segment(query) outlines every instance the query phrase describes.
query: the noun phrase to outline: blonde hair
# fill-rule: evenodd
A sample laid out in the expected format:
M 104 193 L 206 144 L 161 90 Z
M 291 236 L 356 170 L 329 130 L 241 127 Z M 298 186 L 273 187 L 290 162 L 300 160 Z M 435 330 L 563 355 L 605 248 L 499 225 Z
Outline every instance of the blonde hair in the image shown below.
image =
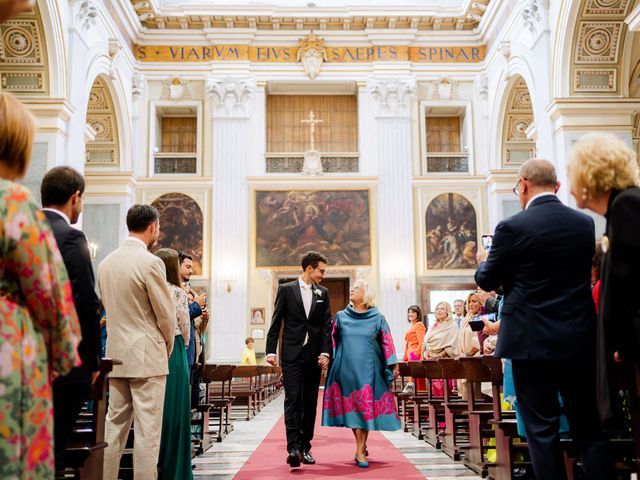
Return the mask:
M 354 286 L 359 284 L 362 288 L 363 294 L 363 304 L 368 308 L 375 307 L 375 293 L 373 289 L 369 283 L 361 279 L 354 282 Z
M 445 310 L 447 314 L 446 318 L 443 320 L 446 321 L 452 319 L 452 309 L 451 305 L 447 302 L 446 301 L 442 301 L 435 305 L 434 313 L 440 305 L 444 305 L 445 306 Z
M 568 168 L 569 180 L 574 194 L 582 193 L 585 200 L 589 196 L 598 196 L 609 193 L 613 189 L 622 190 L 638 184 L 638 167 L 636 155 L 620 138 L 612 134 L 604 133 L 591 133 L 583 136 L 577 141 L 569 155 Z
M 466 312 L 467 310 L 467 316 L 469 313 L 469 302 L 471 298 L 475 296 L 479 304 L 481 303 L 480 300 L 480 298 L 477 292 L 472 292 L 468 294 L 465 304 Z
M 31 156 L 34 132 L 35 132 L 35 122 L 34 118 L 27 108 L 11 94 L 4 92 L 0 92 L 0 162 L 4 164 L 15 171 L 19 177 L 23 177 L 26 172 Z

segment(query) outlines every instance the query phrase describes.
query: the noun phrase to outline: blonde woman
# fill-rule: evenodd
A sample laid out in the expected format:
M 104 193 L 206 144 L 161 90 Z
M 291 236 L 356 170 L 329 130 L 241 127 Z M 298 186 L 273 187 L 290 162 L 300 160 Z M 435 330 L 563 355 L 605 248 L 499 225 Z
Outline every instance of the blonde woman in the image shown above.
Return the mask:
M 634 378 L 638 374 L 640 357 L 640 310 L 633 300 L 640 289 L 638 273 L 640 269 L 640 192 L 638 185 L 638 167 L 636 155 L 621 139 L 611 134 L 588 134 L 579 139 L 570 155 L 568 170 L 571 191 L 579 208 L 587 208 L 607 218 L 606 233 L 602 240 L 603 259 L 602 263 L 597 343 L 597 386 L 598 408 L 602 421 L 619 420 L 621 408 L 618 393 L 621 387 L 614 363 L 618 363 L 629 376 L 631 412 L 640 408 L 640 393 Z M 634 426 L 633 438 L 640 438 L 640 428 L 638 422 L 632 422 Z
M 399 373 L 393 341 L 389 327 L 382 313 L 376 308 L 372 289 L 367 282 L 358 279 L 350 290 L 350 305 L 344 310 L 337 313 L 332 332 L 334 356 L 327 378 L 324 396 L 322 425 L 327 426 L 352 428 L 356 440 L 355 460 L 358 467 L 368 468 L 366 441 L 370 430 L 397 430 L 401 428 L 395 400 L 390 387 L 392 381 Z
M 480 298 L 477 292 L 471 292 L 466 299 L 466 308 L 467 314 L 462 321 L 460 325 L 459 336 L 459 356 L 476 356 L 480 351 L 480 345 L 477 332 L 473 331 L 469 323 L 474 317 L 480 314 L 481 303 Z
M 453 319 L 451 307 L 448 302 L 439 302 L 434 311 L 436 321 L 426 334 L 424 339 L 423 358 L 426 359 L 451 358 L 457 358 L 459 351 L 459 330 L 455 320 Z M 432 382 L 432 394 L 435 396 L 444 396 L 444 383 L 442 379 L 434 379 Z

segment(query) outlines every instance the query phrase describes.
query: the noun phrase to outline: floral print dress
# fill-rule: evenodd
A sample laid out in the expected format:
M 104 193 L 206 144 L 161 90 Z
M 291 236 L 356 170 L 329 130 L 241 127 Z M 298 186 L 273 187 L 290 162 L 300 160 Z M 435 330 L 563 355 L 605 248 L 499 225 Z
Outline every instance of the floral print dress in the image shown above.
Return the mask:
M 63 375 L 80 362 L 77 352 L 77 345 L 81 336 L 66 270 L 52 233 L 43 214 L 39 211 L 29 192 L 20 185 L 0 179 L 0 479 L 49 479 L 54 477 L 52 375 Z
M 401 428 L 397 408 L 385 369 L 397 363 L 394 345 L 389 327 L 384 317 L 377 308 L 373 307 L 361 313 L 348 306 L 345 310 L 338 312 L 333 327 L 334 358 L 327 378 L 324 395 L 322 425 L 363 429 L 368 430 L 397 430 Z

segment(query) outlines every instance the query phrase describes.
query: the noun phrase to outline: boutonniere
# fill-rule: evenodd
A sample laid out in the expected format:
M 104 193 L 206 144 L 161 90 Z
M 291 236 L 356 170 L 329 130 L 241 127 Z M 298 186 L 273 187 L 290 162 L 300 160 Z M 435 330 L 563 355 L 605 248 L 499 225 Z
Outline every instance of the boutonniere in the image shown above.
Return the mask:
M 321 298 L 322 294 L 322 292 L 317 288 L 316 287 L 313 291 L 317 298 Z
M 601 249 L 603 253 L 607 253 L 607 252 L 609 248 L 609 239 L 607 235 L 603 235 L 602 239 L 601 240 Z

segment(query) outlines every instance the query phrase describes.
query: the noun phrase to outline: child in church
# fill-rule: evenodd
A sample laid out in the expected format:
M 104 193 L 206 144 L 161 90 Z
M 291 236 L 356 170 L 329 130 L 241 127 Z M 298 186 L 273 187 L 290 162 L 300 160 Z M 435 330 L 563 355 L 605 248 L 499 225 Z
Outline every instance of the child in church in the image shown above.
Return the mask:
M 243 352 L 241 365 L 255 365 L 257 364 L 255 352 L 253 349 L 254 344 L 254 340 L 252 337 L 248 337 L 245 341 L 246 346 Z

